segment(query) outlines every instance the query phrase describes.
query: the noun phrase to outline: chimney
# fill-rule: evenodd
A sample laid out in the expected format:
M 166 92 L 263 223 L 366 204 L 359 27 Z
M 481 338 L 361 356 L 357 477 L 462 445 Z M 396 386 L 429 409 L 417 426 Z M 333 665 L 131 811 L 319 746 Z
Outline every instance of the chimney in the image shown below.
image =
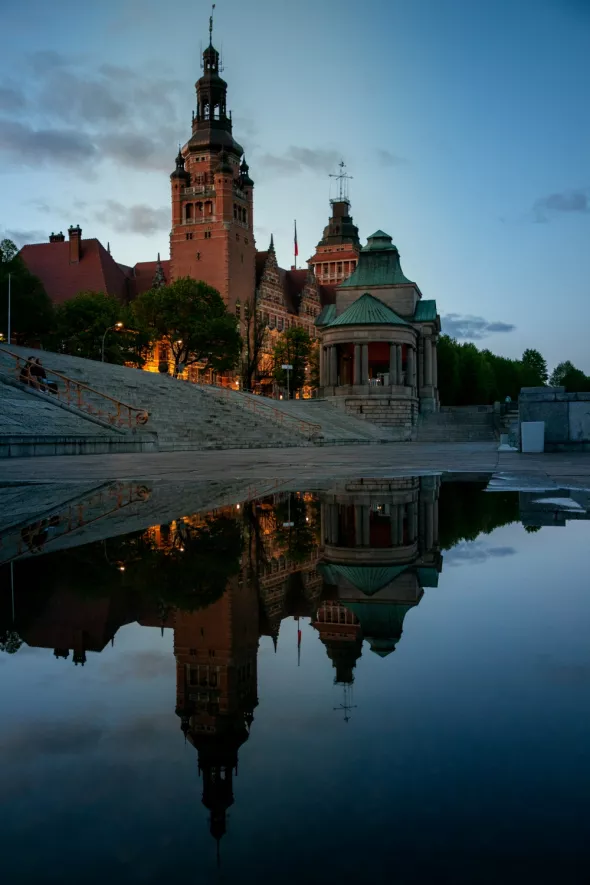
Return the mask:
M 59 242 L 63 242 L 65 241 L 65 237 L 63 233 L 64 232 L 54 233 L 52 232 L 49 238 L 49 242 L 52 243 Z
M 68 231 L 70 248 L 69 250 L 70 264 L 79 263 L 81 256 L 81 245 L 82 231 L 79 225 L 70 227 Z

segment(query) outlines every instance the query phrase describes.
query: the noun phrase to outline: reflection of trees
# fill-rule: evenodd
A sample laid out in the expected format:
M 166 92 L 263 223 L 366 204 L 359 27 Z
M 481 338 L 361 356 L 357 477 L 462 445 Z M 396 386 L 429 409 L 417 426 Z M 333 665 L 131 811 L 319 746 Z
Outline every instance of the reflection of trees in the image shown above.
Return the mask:
M 187 522 L 180 520 L 168 534 L 170 543 L 162 547 L 147 532 L 136 539 L 130 564 L 125 566 L 125 584 L 131 582 L 132 589 L 150 588 L 161 602 L 188 611 L 208 606 L 222 595 L 226 588 L 228 580 L 239 572 L 242 547 L 242 535 L 240 526 L 235 519 L 225 516 L 207 517 L 203 524 L 196 527 Z
M 152 600 L 163 620 L 172 606 L 190 610 L 207 606 L 222 595 L 229 579 L 239 571 L 242 546 L 242 529 L 235 519 L 221 515 L 206 518 L 201 524 L 194 526 L 183 520 L 160 529 L 164 543 L 159 542 L 153 532 L 140 532 L 38 557 L 23 560 L 18 565 L 20 587 L 27 587 L 43 598 L 58 589 L 66 588 L 81 595 L 97 597 L 126 592 L 148 601 Z
M 481 534 L 487 534 L 504 525 L 519 521 L 519 493 L 509 492 L 484 493 L 488 482 L 474 483 L 441 482 L 439 504 L 439 536 L 441 550 L 450 549 L 461 541 L 473 541 Z
M 0 633 L 0 650 L 10 654 L 16 653 L 21 646 L 23 642 L 19 635 L 16 631 L 7 629 Z
M 290 493 L 287 499 L 280 501 L 275 508 L 275 524 L 274 543 L 278 547 L 283 549 L 286 557 L 291 561 L 297 563 L 302 562 L 308 559 L 318 544 L 317 532 L 318 522 L 317 517 L 318 501 L 306 501 L 302 495 Z M 292 521 L 293 527 L 283 525 Z

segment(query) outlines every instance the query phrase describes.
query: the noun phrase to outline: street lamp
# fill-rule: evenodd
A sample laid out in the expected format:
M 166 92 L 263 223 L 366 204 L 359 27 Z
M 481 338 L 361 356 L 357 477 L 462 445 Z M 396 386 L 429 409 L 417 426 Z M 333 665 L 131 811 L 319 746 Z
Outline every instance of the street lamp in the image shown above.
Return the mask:
M 101 361 L 104 362 L 105 339 L 109 331 L 114 330 L 121 330 L 124 325 L 122 322 L 117 322 L 114 326 L 110 326 L 106 328 L 104 333 L 102 337 L 101 354 Z

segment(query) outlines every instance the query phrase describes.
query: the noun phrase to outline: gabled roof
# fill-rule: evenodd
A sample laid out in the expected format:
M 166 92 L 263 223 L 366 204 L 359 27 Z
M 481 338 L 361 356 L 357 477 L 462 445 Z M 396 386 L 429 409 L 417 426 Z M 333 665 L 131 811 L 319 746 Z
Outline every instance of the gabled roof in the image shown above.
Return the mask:
M 55 304 L 60 304 L 72 298 L 82 291 L 91 291 L 104 292 L 125 301 L 129 294 L 129 276 L 117 263 L 97 239 L 83 239 L 80 243 L 80 260 L 76 263 L 70 263 L 70 241 L 25 245 L 20 252 L 21 257 L 30 272 L 40 279 L 48 295 Z
M 377 286 L 408 285 L 415 285 L 403 273 L 401 268 L 399 251 L 392 242 L 392 238 L 382 231 L 376 231 L 368 240 L 367 244 L 360 252 L 358 264 L 351 276 L 340 284 L 340 288 L 348 287 L 369 288 Z
M 436 321 L 437 313 L 436 300 L 420 300 L 417 304 L 413 319 L 416 322 Z
M 360 325 L 408 325 L 408 323 L 378 299 L 366 292 L 359 298 L 343 313 L 331 322 L 329 326 Z
M 150 262 L 141 262 L 135 265 L 133 269 L 133 295 L 136 296 L 152 288 L 154 283 L 154 279 L 158 268 L 158 261 L 152 261 Z M 165 283 L 169 285 L 170 279 L 170 260 L 159 261 L 164 274 Z

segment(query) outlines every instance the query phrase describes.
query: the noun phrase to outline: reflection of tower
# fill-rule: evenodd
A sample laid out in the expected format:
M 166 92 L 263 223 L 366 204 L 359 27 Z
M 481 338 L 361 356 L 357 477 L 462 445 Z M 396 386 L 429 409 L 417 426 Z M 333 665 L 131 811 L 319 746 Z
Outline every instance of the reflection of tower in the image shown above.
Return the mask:
M 319 632 L 320 637 L 335 670 L 334 684 L 343 686 L 343 702 L 336 708 L 344 711 L 344 721 L 348 722 L 350 718 L 350 712 L 353 708 L 352 699 L 352 687 L 354 680 L 354 675 L 353 671 L 357 661 L 362 653 L 362 635 L 359 621 L 356 616 L 337 600 L 325 599 L 317 610 L 316 619 L 313 625 Z
M 255 587 L 240 576 L 232 580 L 224 595 L 207 609 L 191 613 L 177 612 L 174 643 L 177 666 L 177 713 L 181 718 L 183 731 L 187 739 L 198 751 L 199 772 L 203 777 L 203 803 L 210 812 L 210 831 L 218 842 L 226 830 L 226 812 L 233 803 L 233 776 L 237 773 L 239 748 L 247 739 L 257 701 L 257 673 L 256 664 L 259 629 L 257 597 Z

